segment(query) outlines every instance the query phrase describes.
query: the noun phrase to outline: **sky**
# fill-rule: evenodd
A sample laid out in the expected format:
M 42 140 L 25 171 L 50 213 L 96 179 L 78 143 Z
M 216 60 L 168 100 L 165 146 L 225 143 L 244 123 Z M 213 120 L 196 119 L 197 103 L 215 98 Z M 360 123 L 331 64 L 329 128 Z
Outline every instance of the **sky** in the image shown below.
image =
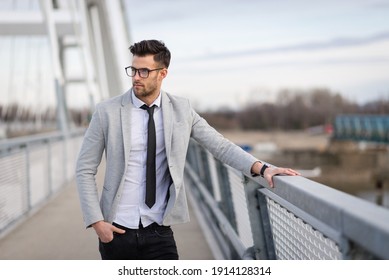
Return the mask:
M 163 89 L 168 92 L 189 98 L 194 106 L 201 110 L 216 109 L 223 107 L 238 109 L 252 102 L 261 102 L 276 101 L 277 93 L 282 89 L 301 90 L 309 90 L 315 88 L 324 88 L 340 93 L 351 100 L 361 103 L 378 98 L 389 97 L 389 0 L 320 0 L 316 1 L 300 0 L 268 0 L 153 0 L 145 1 L 125 0 L 131 40 L 135 42 L 145 39 L 163 40 L 172 53 L 172 59 L 168 77 L 164 80 Z
M 164 41 L 173 54 L 168 77 L 164 80 L 163 89 L 170 93 L 188 98 L 196 109 L 203 111 L 224 108 L 239 109 L 253 102 L 277 102 L 277 93 L 283 89 L 308 91 L 317 88 L 325 88 L 341 94 L 352 101 L 361 103 L 379 98 L 389 98 L 389 0 L 233 0 L 124 0 L 131 41 L 125 49 L 132 43 L 145 39 L 158 39 Z M 41 110 L 56 103 L 53 81 L 49 51 L 46 38 L 37 36 L 11 37 L 0 37 L 0 104 L 18 102 Z M 71 87 L 67 105 L 71 107 L 88 107 L 90 101 L 84 87 L 79 88 Z M 1 1 L 0 9 L 9 7 L 14 2 L 21 9 L 39 9 L 32 7 L 30 0 Z M 71 62 L 73 74 L 83 68 Z M 132 63 L 123 61 L 123 67 Z

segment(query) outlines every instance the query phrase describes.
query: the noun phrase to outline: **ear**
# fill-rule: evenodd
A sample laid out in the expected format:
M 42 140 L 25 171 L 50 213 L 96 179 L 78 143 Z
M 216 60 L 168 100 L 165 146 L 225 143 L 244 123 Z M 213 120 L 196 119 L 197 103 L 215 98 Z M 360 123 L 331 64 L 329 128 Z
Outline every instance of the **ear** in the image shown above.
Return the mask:
M 165 68 L 161 70 L 160 69 L 160 73 L 163 80 L 168 74 L 168 70 L 169 69 Z

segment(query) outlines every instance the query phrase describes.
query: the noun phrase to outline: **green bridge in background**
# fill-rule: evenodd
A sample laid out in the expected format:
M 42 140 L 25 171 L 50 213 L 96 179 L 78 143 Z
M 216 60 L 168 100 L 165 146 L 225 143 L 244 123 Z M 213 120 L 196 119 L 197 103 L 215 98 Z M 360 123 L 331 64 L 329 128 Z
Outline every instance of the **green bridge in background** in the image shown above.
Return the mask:
M 383 143 L 389 143 L 389 115 L 340 115 L 335 118 L 334 124 L 334 139 L 341 140 L 346 140 L 363 141 Z

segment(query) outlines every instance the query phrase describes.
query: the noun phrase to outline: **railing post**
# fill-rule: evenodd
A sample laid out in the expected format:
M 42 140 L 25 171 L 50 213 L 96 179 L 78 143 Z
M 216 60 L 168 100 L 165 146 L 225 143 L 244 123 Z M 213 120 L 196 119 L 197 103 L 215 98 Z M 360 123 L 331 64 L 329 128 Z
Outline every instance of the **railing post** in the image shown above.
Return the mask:
M 203 183 L 214 198 L 214 192 L 213 188 L 211 175 L 210 170 L 210 165 L 208 153 L 207 151 L 202 149 L 203 150 L 199 150 L 199 154 L 201 161 L 201 178 Z
M 229 220 L 232 227 L 237 231 L 237 226 L 236 219 L 234 211 L 234 205 L 232 199 L 231 186 L 230 184 L 228 171 L 226 168 L 220 161 L 217 160 L 215 161 L 217 170 L 219 185 L 219 189 L 221 196 L 221 200 L 219 204 L 220 208 Z
M 49 190 L 48 197 L 50 197 L 53 193 L 53 174 L 52 167 L 53 163 L 52 156 L 52 143 L 51 139 L 49 139 L 47 140 L 48 156 L 48 180 L 49 186 L 48 184 Z
M 276 259 L 269 218 L 266 201 L 265 197 L 259 194 L 258 189 L 258 183 L 251 180 L 249 180 L 245 177 L 244 185 L 245 185 L 246 198 L 248 207 L 248 211 L 250 220 L 252 233 L 254 244 L 254 249 L 255 259 Z
M 32 189 L 31 182 L 31 168 L 30 159 L 31 161 L 30 152 L 30 146 L 28 143 L 25 145 L 26 159 L 26 177 L 27 175 L 26 182 L 27 188 L 26 192 L 27 198 L 27 211 L 25 212 L 29 212 L 32 208 L 32 192 L 31 187 Z

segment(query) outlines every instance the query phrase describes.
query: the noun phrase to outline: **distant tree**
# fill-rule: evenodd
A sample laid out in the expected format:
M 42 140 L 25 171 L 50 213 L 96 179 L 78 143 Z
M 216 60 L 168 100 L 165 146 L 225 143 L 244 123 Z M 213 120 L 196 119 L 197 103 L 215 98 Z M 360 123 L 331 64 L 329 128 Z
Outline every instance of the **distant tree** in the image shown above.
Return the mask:
M 389 114 L 389 98 L 385 98 L 385 99 L 373 101 L 367 103 L 362 106 L 361 107 L 361 113 L 368 114 L 379 114 L 377 115 Z
M 258 129 L 265 130 L 282 129 L 282 130 L 305 129 L 309 127 L 333 123 L 336 116 L 340 114 L 389 114 L 389 98 L 374 101 L 360 105 L 345 98 L 340 94 L 325 88 L 317 88 L 309 90 L 293 90 L 287 89 L 279 91 L 275 103 L 265 103 L 257 102 L 248 104 L 239 111 L 229 111 L 224 109 L 213 112 L 205 112 L 201 114 L 214 126 L 218 128 L 238 128 L 246 130 L 254 130 Z
M 200 113 L 200 115 L 206 119 L 209 124 L 220 129 L 234 129 L 239 128 L 239 125 L 237 116 L 237 112 L 229 108 L 222 108 L 214 112 L 208 112 Z

